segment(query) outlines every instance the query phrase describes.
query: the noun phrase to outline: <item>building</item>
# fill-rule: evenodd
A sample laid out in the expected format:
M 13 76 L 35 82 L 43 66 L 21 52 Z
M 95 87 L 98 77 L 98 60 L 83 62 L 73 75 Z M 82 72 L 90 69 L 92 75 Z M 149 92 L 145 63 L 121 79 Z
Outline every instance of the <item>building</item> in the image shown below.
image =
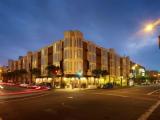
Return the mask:
M 155 83 L 160 83 L 160 72 L 159 72 L 155 70 L 150 70 L 146 71 L 146 73 L 149 80 L 150 78 L 150 82 Z
M 9 71 L 14 71 L 14 60 L 10 60 L 12 59 L 8 60 Z
M 86 84 L 86 86 L 91 85 L 103 84 L 109 82 L 120 84 L 122 83 L 127 84 L 127 80 L 129 77 L 131 69 L 131 62 L 129 58 L 130 57 L 121 57 L 121 56 L 117 54 L 115 50 L 111 48 L 109 49 L 101 47 L 97 45 L 91 41 L 85 39 L 80 31 L 76 30 L 72 31 L 72 30 L 68 31 L 64 31 L 64 38 L 40 49 L 38 51 L 30 52 L 16 60 L 8 60 L 9 70 L 13 72 L 13 71 L 23 69 L 27 71 L 26 77 L 25 77 L 29 83 L 33 82 L 32 79 L 31 69 L 36 68 L 41 71 L 41 77 L 40 77 L 33 81 L 37 83 L 51 81 L 57 84 L 58 85 L 63 82 L 69 87 L 72 86 L 78 87 L 83 84 Z M 52 65 L 59 66 L 61 70 L 58 76 L 59 77 L 54 78 L 54 81 L 53 79 L 48 77 L 48 73 L 46 67 L 50 65 Z M 104 70 L 108 71 L 109 75 L 106 76 L 101 79 L 101 83 L 99 78 L 94 78 L 93 73 L 91 72 L 96 69 Z
M 6 77 L 6 73 L 7 73 L 9 68 L 7 67 L 9 66 L 0 66 L 0 82 L 3 82 L 8 80 L 7 75 Z
M 131 68 L 130 65 L 130 59 L 127 55 L 127 57 L 125 56 L 123 57 L 121 57 L 120 61 L 120 65 L 121 71 L 120 69 L 121 73 L 121 77 L 122 81 L 120 82 L 126 82 L 124 83 L 128 84 L 128 81 L 130 77 Z M 126 81 L 123 81 L 124 80 Z
M 0 82 L 2 82 L 3 77 L 2 73 L 3 71 L 3 67 L 0 66 Z

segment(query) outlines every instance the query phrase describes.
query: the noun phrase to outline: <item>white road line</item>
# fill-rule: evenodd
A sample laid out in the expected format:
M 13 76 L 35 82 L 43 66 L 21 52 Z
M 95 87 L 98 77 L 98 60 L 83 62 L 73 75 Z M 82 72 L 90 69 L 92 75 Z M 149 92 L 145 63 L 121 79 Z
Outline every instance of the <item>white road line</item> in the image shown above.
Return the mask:
M 152 105 L 145 113 L 140 116 L 137 120 L 147 120 L 149 117 L 155 110 L 160 104 L 160 100 L 155 103 L 157 104 Z
M 109 94 L 98 93 L 94 93 L 94 94 L 103 95 L 108 95 L 113 96 L 122 97 L 125 98 L 130 96 L 121 95 L 111 94 L 107 93 Z
M 147 93 L 147 95 L 150 95 L 156 92 L 160 91 L 160 89 L 156 89 L 158 90 L 155 90 L 151 92 Z
M 73 99 L 73 97 L 71 96 L 66 98 Z
M 48 94 L 44 94 L 37 96 L 29 97 L 16 99 L 4 101 L 0 101 L 0 104 L 9 103 L 7 102 L 12 102 L 17 101 L 15 102 L 20 101 L 22 101 L 30 99 L 32 99 L 45 96 L 49 94 L 48 92 Z
M 120 97 L 125 97 L 125 98 L 130 96 L 120 95 L 110 94 L 106 94 L 108 95 Z

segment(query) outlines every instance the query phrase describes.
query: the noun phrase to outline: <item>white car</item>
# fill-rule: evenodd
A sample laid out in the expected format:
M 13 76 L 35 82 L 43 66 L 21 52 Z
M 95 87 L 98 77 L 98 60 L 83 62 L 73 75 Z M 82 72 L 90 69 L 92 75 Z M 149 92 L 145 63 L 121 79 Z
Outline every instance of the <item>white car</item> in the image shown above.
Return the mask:
M 0 89 L 3 89 L 4 87 L 0 85 Z
M 21 87 L 28 87 L 30 85 L 28 84 L 20 84 Z

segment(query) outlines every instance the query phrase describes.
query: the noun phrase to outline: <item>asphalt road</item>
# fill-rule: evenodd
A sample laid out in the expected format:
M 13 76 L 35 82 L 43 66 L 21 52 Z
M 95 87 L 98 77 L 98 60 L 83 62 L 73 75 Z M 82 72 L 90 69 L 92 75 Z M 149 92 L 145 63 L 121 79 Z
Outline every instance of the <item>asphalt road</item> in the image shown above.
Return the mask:
M 13 86 L 5 85 L 0 85 L 0 86 L 4 87 L 2 88 L 4 89 L 0 88 L 0 94 L 11 92 L 17 92 L 26 90 L 26 88 L 18 87 L 14 86 L 13 88 Z
M 160 120 L 160 98 L 159 100 L 160 92 L 160 86 L 145 86 L 141 87 L 136 87 L 119 89 L 105 90 L 100 89 L 96 90 L 56 90 L 48 91 L 42 94 L 30 97 L 27 97 L 10 100 L 6 99 L 7 100 L 0 101 L 0 120 L 144 120 L 148 118 L 148 120 Z

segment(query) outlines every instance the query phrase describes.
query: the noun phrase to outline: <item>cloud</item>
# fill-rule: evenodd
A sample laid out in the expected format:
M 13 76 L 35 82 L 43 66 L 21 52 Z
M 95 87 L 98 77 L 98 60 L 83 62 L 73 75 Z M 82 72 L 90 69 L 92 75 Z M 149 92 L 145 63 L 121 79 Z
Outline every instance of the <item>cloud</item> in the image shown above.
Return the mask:
M 155 46 L 156 46 L 158 37 L 157 36 L 157 35 L 153 33 L 155 32 L 149 33 L 144 33 L 142 30 L 134 34 L 130 37 L 129 36 L 128 41 L 126 47 L 127 45 L 127 49 L 129 53 L 133 53 L 133 54 L 138 52 L 140 50 L 144 50 L 150 47 Z

